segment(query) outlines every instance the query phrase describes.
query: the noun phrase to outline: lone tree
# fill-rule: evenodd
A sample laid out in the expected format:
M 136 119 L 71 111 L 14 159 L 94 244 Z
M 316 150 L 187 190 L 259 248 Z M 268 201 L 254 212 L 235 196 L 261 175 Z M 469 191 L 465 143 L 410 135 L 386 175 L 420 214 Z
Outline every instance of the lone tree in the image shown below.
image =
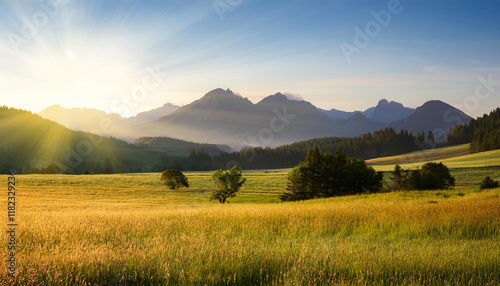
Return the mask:
M 322 154 L 317 147 L 308 152 L 304 162 L 300 163 L 291 170 L 288 175 L 287 192 L 279 196 L 282 201 L 294 201 L 337 196 L 357 194 L 367 192 L 377 192 L 381 189 L 383 176 L 381 172 L 376 172 L 373 168 L 366 165 L 364 161 L 358 158 L 347 157 L 339 147 L 334 155 L 327 153 Z
M 241 169 L 236 166 L 227 171 L 224 171 L 221 169 L 215 171 L 210 175 L 216 185 L 216 189 L 212 192 L 211 199 L 216 199 L 222 204 L 224 204 L 228 198 L 235 196 L 247 179 L 242 177 Z
M 164 181 L 165 183 L 169 188 L 174 190 L 178 188 L 183 186 L 185 187 L 189 187 L 188 179 L 185 176 L 181 171 L 169 169 L 164 171 L 163 172 L 161 176 L 161 181 Z

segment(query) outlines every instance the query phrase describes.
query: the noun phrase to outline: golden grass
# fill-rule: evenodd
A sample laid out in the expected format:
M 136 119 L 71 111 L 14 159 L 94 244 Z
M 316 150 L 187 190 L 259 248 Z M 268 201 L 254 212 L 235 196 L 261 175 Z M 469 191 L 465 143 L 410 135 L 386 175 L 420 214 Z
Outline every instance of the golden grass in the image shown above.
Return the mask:
M 75 176 L 18 176 L 18 275 L 13 281 L 3 273 L 0 284 L 13 285 L 293 285 L 500 285 L 500 189 L 479 192 L 469 187 L 453 191 L 403 192 L 334 198 L 295 203 L 275 203 L 276 195 L 283 191 L 287 173 L 271 173 L 253 172 L 246 174 L 248 181 L 244 191 L 227 206 L 208 201 L 210 185 L 207 173 L 187 173 L 192 188 L 170 191 L 160 183 L 158 174 Z M 7 237 L 3 235 L 0 245 L 7 245 Z M 6 197 L 1 197 L 0 203 L 6 204 Z M 5 258 L 0 267 L 5 270 Z M 5 176 L 0 176 L 0 180 L 7 181 Z

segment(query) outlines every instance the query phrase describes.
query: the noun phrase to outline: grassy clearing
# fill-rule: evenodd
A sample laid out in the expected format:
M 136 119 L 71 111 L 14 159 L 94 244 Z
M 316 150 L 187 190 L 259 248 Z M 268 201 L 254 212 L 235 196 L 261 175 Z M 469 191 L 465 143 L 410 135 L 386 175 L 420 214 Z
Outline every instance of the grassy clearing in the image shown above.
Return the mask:
M 445 159 L 434 159 L 429 161 L 441 162 L 451 169 L 466 168 L 470 168 L 491 167 L 500 166 L 500 150 L 492 150 L 494 151 L 489 151 L 458 156 Z M 417 162 L 413 163 L 405 163 L 406 157 L 411 155 L 403 155 L 398 159 L 399 156 L 394 157 L 386 162 L 392 162 L 394 163 L 382 164 L 378 164 L 378 162 L 384 162 L 382 161 L 374 161 L 370 160 L 371 164 L 376 170 L 381 171 L 389 171 L 393 170 L 395 164 L 399 164 L 406 169 L 411 168 L 415 168 L 421 166 L 428 161 Z M 419 156 L 417 153 L 411 156 Z M 455 148 L 454 146 L 449 148 Z M 404 162 L 402 163 L 396 163 L 398 162 Z
M 500 170 L 494 168 L 470 169 L 454 170 L 458 182 L 466 181 L 454 191 L 399 192 L 334 198 L 295 203 L 278 203 L 277 195 L 285 190 L 286 170 L 275 172 L 251 172 L 244 174 L 248 179 L 244 190 L 226 206 L 208 200 L 211 185 L 208 173 L 187 173 L 191 188 L 171 191 L 160 183 L 160 174 L 73 176 L 19 175 L 17 192 L 19 228 L 18 237 L 18 277 L 13 281 L 3 273 L 0 284 L 13 285 L 287 285 L 500 285 L 500 189 L 479 192 L 467 182 L 488 172 L 498 175 Z M 0 245 L 7 245 L 7 237 L 3 235 Z M 1 260 L 0 267 L 5 270 L 5 261 Z M 6 197 L 1 197 L 0 202 L 6 204 Z M 0 176 L 6 182 L 6 176 Z
M 422 162 L 439 160 L 461 156 L 465 155 L 470 154 L 470 144 L 464 144 L 462 145 L 434 149 L 428 150 L 418 151 L 406 154 L 395 156 L 377 158 L 365 161 L 369 164 L 374 165 L 388 165 L 405 164 L 409 162 Z

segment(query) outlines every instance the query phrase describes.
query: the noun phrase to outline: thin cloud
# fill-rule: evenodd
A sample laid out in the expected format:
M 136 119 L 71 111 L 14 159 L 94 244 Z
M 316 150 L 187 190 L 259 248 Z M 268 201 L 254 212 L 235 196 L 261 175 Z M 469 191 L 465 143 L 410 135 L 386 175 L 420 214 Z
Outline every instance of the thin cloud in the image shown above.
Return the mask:
M 305 99 L 299 94 L 297 94 L 289 92 L 285 92 L 282 94 L 286 96 L 288 100 L 297 101 L 302 101 Z

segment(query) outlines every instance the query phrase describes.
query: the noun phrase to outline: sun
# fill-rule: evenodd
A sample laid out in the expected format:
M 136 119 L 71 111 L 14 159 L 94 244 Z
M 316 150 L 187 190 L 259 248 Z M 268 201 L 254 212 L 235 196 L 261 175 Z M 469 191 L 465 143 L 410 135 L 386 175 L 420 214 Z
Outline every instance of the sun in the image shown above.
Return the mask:
M 84 45 L 66 44 L 70 47 L 55 48 L 48 45 L 47 49 L 40 50 L 33 54 L 22 55 L 20 68 L 23 69 L 24 82 L 23 87 L 24 92 L 30 92 L 45 97 L 51 101 L 74 106 L 89 106 L 88 102 L 101 102 L 101 107 L 108 98 L 118 98 L 123 93 L 130 89 L 130 85 L 137 81 L 137 69 L 139 58 L 137 54 L 122 47 L 116 47 L 111 41 Z M 28 83 L 26 77 L 30 79 Z

